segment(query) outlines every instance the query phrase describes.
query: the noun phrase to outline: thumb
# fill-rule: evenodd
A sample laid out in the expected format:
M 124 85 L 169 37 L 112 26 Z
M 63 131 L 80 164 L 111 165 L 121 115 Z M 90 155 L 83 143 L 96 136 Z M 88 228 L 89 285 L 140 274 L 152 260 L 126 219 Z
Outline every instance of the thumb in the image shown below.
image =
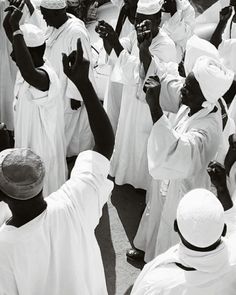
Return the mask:
M 62 57 L 63 69 L 64 73 L 68 76 L 70 72 L 69 60 L 68 56 L 64 53 L 62 53 Z

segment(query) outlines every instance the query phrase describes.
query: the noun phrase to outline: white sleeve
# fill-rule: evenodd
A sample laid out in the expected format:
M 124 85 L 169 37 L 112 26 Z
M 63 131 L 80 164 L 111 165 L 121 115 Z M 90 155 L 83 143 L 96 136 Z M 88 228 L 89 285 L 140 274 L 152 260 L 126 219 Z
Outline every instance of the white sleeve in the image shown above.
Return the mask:
M 149 172 L 154 179 L 175 179 L 191 177 L 201 170 L 203 165 L 210 161 L 216 152 L 219 144 L 219 140 L 217 133 L 218 126 L 213 125 L 211 126 L 204 126 L 204 122 L 200 122 L 202 127 L 196 125 L 196 126 L 187 132 L 180 134 L 173 129 L 170 122 L 164 114 L 155 124 L 152 129 L 148 142 L 148 146 L 147 150 L 148 158 Z
M 0 295 L 19 295 L 18 289 L 16 285 L 15 279 L 13 274 L 5 270 L 0 266 Z
M 70 179 L 65 183 L 59 191 L 61 190 L 66 194 L 61 194 L 70 200 L 78 213 L 80 215 L 82 211 L 83 216 L 92 227 L 94 229 L 98 223 L 102 213 L 102 209 L 104 205 L 107 201 L 110 195 L 113 188 L 113 183 L 109 180 L 107 178 L 109 172 L 110 164 L 108 160 L 105 157 L 98 153 L 93 151 L 85 151 L 78 156 L 73 169 L 72 170 Z M 56 193 L 51 196 L 55 195 L 55 201 L 59 195 Z

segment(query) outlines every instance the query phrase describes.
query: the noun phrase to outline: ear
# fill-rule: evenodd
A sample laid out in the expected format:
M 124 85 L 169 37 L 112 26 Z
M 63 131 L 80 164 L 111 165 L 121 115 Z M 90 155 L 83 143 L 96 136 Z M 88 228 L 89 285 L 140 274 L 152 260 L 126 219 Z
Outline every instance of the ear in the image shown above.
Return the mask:
M 178 226 L 177 221 L 175 218 L 174 225 L 174 231 L 178 233 L 179 233 L 179 229 Z
M 228 225 L 224 224 L 223 233 L 222 231 L 222 236 L 225 237 L 227 232 L 227 226 Z

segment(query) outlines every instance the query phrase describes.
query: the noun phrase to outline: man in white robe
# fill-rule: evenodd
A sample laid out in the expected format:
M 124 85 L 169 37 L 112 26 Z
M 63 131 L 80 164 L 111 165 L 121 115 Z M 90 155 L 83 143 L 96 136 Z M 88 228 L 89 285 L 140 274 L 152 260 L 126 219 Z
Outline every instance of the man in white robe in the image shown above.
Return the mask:
M 192 36 L 195 24 L 195 13 L 194 9 L 188 0 L 165 0 L 165 1 L 162 7 L 163 14 L 162 15 L 162 22 L 161 27 L 175 43 L 177 49 L 177 53 L 178 61 L 182 60 L 188 39 Z
M 180 202 L 178 206 L 175 223 L 175 230 L 178 232 L 181 242 L 153 260 L 145 266 L 135 283 L 131 293 L 133 295 L 185 295 L 193 295 L 210 294 L 219 295 L 223 294 L 232 295 L 235 293 L 236 285 L 236 257 L 234 249 L 236 236 L 232 235 L 225 239 L 224 237 L 227 231 L 226 222 L 222 205 L 212 192 L 202 189 L 196 189 L 186 194 Z
M 65 130 L 66 141 L 67 157 L 78 155 L 80 152 L 90 148 L 93 144 L 92 133 L 88 121 L 87 113 L 80 94 L 71 81 L 64 74 L 61 61 L 62 53 L 68 54 L 76 48 L 77 38 L 81 39 L 85 55 L 91 61 L 91 47 L 88 33 L 83 22 L 72 15 L 66 13 L 66 0 L 43 0 L 40 7 L 43 16 L 48 26 L 45 55 L 52 65 L 58 76 L 61 84 L 61 92 L 64 104 Z M 90 70 L 90 78 L 94 84 L 92 69 L 92 64 Z
M 44 165 L 40 157 L 28 149 L 6 149 L 0 155 L 0 200 L 5 202 L 11 208 L 12 216 L 0 229 L 0 294 L 7 294 L 16 295 L 20 294 L 29 295 L 35 294 L 42 295 L 107 295 L 106 283 L 100 250 L 95 235 L 95 229 L 99 222 L 103 206 L 108 199 L 113 187 L 113 183 L 107 179 L 109 168 L 109 160 L 111 156 L 114 144 L 114 137 L 110 123 L 88 77 L 89 67 L 89 62 L 83 58 L 82 44 L 78 40 L 78 50 L 69 55 L 63 55 L 64 71 L 80 91 L 87 109 L 95 143 L 94 151 L 85 151 L 78 156 L 70 178 L 61 188 L 44 199 L 41 193 L 45 174 Z
M 10 59 L 10 54 L 12 50 L 11 44 L 7 38 L 5 34 L 3 26 L 1 24 L 0 29 L 0 37 L 1 41 L 0 50 L 0 62 L 1 60 L 0 76 L 0 121 L 4 122 L 9 130 L 13 131 L 13 127 L 14 125 L 12 105 L 14 96 L 14 87 L 16 76 L 17 69 L 14 62 Z M 29 23 L 43 28 L 43 19 L 39 11 L 35 8 L 33 3 L 29 0 L 27 0 L 25 6 L 23 10 L 23 15 L 21 20 L 21 24 L 25 23 Z M 4 10 L 9 6 L 9 0 L 0 0 L 0 19 L 2 22 L 5 16 Z
M 192 73 L 190 73 L 184 85 L 180 80 L 170 75 L 165 75 L 161 81 L 161 87 L 160 102 L 163 109 L 169 111 L 177 113 L 177 117 L 173 127 L 164 115 L 157 122 L 154 126 L 149 141 L 148 150 L 149 166 L 149 170 L 154 179 L 159 180 L 155 191 L 157 198 L 152 198 L 150 205 L 158 217 L 153 216 L 158 224 L 154 226 L 153 237 L 150 236 L 147 242 L 143 236 L 143 230 L 141 227 L 134 241 L 135 247 L 148 252 L 144 260 L 149 261 L 159 254 L 166 250 L 176 242 L 177 235 L 172 231 L 172 226 L 178 203 L 182 196 L 191 189 L 198 187 L 210 188 L 210 181 L 206 169 L 210 161 L 214 159 L 219 145 L 222 140 L 222 123 L 221 113 L 219 105 L 213 112 L 214 102 L 211 106 L 206 103 L 205 107 L 199 106 L 197 111 L 192 115 L 188 115 L 190 106 L 186 107 L 183 97 L 189 97 L 190 104 L 200 104 L 196 100 L 203 100 L 208 96 L 207 89 L 210 90 L 216 81 L 211 80 L 207 77 L 208 86 L 199 84 L 191 83 L 191 79 Z M 222 82 L 219 78 L 218 92 L 214 93 L 215 101 L 227 91 L 233 79 L 232 72 L 224 68 L 221 70 L 221 65 L 218 60 L 213 60 L 213 68 L 219 69 L 219 73 L 222 73 Z M 208 58 L 204 57 L 202 62 L 206 68 L 210 68 L 207 63 Z M 173 96 L 172 91 L 179 93 L 179 96 Z M 224 73 L 226 73 L 226 80 L 224 86 Z M 180 97 L 183 104 L 180 108 Z M 185 92 L 185 87 L 187 87 L 187 96 Z M 209 96 L 209 98 L 213 103 L 213 98 Z M 201 61 L 201 57 L 197 60 Z M 203 95 L 203 91 L 207 92 Z M 155 210 L 155 206 L 159 208 Z
M 140 252 L 138 249 L 145 252 L 144 260 L 147 262 L 151 260 L 155 257 L 155 251 L 161 215 L 165 200 L 162 196 L 160 184 L 161 181 L 153 178 L 147 192 L 147 196 L 148 202 L 139 225 L 134 241 L 134 245 L 137 249 L 130 249 L 127 251 L 128 257 L 137 258 L 143 258 L 143 252 Z M 192 36 L 187 43 L 184 64 L 186 76 L 191 72 L 198 57 L 205 55 L 219 60 L 219 54 L 216 48 L 212 44 L 205 40 L 201 39 L 196 36 Z M 171 74 L 167 80 L 167 84 L 164 89 L 161 89 L 160 98 L 161 104 L 166 105 L 167 101 L 169 101 L 169 110 L 171 110 L 171 102 L 173 101 L 174 105 L 178 100 L 180 104 L 179 91 L 184 82 L 184 78 L 173 74 Z M 222 114 L 222 122 L 224 122 L 224 128 L 222 142 L 219 147 L 217 154 L 214 159 L 224 164 L 224 159 L 229 147 L 228 140 L 229 135 L 235 132 L 235 127 L 232 119 L 226 113 L 221 110 Z M 167 76 L 167 73 L 158 71 L 156 72 L 161 78 L 162 75 Z M 228 107 L 223 103 L 223 99 L 221 99 L 224 110 Z M 157 69 L 161 67 L 157 65 Z
M 112 28 L 107 24 L 102 25 L 101 30 L 104 35 L 107 33 L 107 37 L 108 41 L 114 44 L 113 48 L 118 58 L 111 76 L 111 80 L 123 84 L 122 98 L 117 131 L 114 153 L 112 158 L 110 175 L 115 177 L 115 181 L 119 186 L 127 183 L 137 188 L 147 189 L 150 176 L 148 172 L 146 151 L 148 138 L 152 127 L 152 122 L 148 107 L 145 101 L 143 90 L 142 90 L 146 74 L 149 70 L 149 65 L 151 61 L 151 55 L 156 57 L 163 62 L 176 61 L 176 51 L 174 43 L 162 30 L 158 28 L 160 21 L 162 1 L 139 1 L 136 16 L 136 31 L 134 31 L 126 38 L 119 41 L 113 33 Z M 142 41 L 137 36 L 139 24 L 146 32 L 146 25 L 145 20 L 150 20 L 153 22 L 149 31 Z
M 7 16 L 12 29 L 12 42 L 16 65 L 19 69 L 16 80 L 14 92 L 15 97 L 13 106 L 14 110 L 14 123 L 15 147 L 26 148 L 30 148 L 42 158 L 45 163 L 46 174 L 45 178 L 43 195 L 46 197 L 51 193 L 56 190 L 65 182 L 66 176 L 65 146 L 63 112 L 63 107 L 62 100 L 60 96 L 60 86 L 58 78 L 50 63 L 44 61 L 43 56 L 45 48 L 45 35 L 39 28 L 31 24 L 27 24 L 20 26 L 18 19 L 23 15 L 19 8 L 14 8 L 13 12 L 9 11 Z

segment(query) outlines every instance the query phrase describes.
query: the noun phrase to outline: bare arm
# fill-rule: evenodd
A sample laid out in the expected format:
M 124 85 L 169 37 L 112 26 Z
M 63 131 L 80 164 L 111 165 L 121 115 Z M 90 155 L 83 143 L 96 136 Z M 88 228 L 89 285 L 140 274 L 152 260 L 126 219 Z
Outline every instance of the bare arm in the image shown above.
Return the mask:
M 89 61 L 83 58 L 83 51 L 80 39 L 78 39 L 76 58 L 73 63 L 71 59 L 74 54 L 73 52 L 68 56 L 65 54 L 63 54 L 63 62 L 64 72 L 68 77 L 76 86 L 80 92 L 82 96 L 88 115 L 90 126 L 94 137 L 95 143 L 94 150 L 105 156 L 106 158 L 110 159 L 113 151 L 114 143 L 114 136 L 111 124 L 105 111 L 99 100 L 95 91 L 89 79 Z
M 13 8 L 10 19 L 9 19 L 11 26 L 13 34 L 13 39 L 12 41 L 13 49 L 17 65 L 20 71 L 23 78 L 27 82 L 32 86 L 42 91 L 47 91 L 49 88 L 49 78 L 46 72 L 40 69 L 37 69 L 35 66 L 30 53 L 26 45 L 22 34 L 14 34 L 19 29 L 19 22 L 22 15 L 21 9 L 23 8 L 23 4 L 18 8 Z

